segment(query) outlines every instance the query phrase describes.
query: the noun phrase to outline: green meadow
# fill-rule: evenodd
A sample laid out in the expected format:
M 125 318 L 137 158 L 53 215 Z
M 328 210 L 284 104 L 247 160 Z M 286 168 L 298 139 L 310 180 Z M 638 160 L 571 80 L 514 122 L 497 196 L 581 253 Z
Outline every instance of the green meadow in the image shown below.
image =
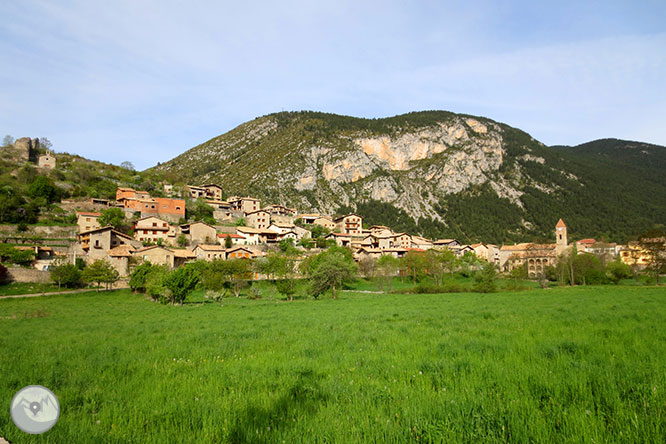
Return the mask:
M 609 286 L 547 289 L 489 294 L 403 294 L 341 293 L 338 300 L 225 299 L 221 305 L 196 296 L 183 306 L 160 305 L 126 291 L 56 295 L 35 298 L 0 300 L 0 396 L 4 405 L 0 418 L 0 435 L 15 443 L 440 443 L 498 443 L 666 443 L 666 288 Z M 8 408 L 14 392 L 29 384 L 42 384 L 55 392 L 61 402 L 61 418 L 52 430 L 41 436 L 26 435 L 12 424 Z

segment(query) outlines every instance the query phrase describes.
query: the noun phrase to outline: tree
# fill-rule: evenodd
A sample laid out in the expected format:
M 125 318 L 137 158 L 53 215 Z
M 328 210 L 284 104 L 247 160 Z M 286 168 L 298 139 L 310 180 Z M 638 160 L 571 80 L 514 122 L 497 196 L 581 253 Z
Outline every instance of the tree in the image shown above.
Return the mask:
M 18 265 L 25 267 L 31 266 L 35 259 L 35 254 L 34 250 L 30 249 L 25 250 L 16 248 L 10 245 L 2 243 L 0 246 L 0 262 L 12 263 Z
M 234 259 L 227 261 L 230 271 L 230 279 L 231 287 L 234 293 L 235 297 L 239 297 L 242 289 L 248 286 L 248 282 L 252 277 L 251 261 L 244 258 L 240 258 L 238 259 Z
M 101 211 L 101 215 L 98 219 L 99 224 L 103 227 L 107 226 L 111 226 L 115 229 L 119 230 L 125 227 L 125 214 L 123 210 L 119 208 L 109 208 Z
M 633 274 L 630 266 L 626 264 L 618 257 L 613 261 L 609 262 L 606 266 L 606 273 L 609 278 L 613 283 L 617 284 L 623 279 L 631 278 Z
M 315 298 L 328 290 L 332 290 L 333 299 L 337 299 L 337 291 L 344 283 L 349 282 L 355 279 L 357 268 L 354 262 L 340 252 L 335 251 L 333 252 L 324 252 L 319 255 L 321 259 L 315 262 L 310 278 L 311 290 Z
M 27 195 L 34 199 L 43 198 L 46 203 L 52 203 L 60 199 L 62 192 L 53 182 L 50 178 L 40 175 L 27 187 Z
M 437 286 L 441 286 L 443 284 L 444 274 L 452 274 L 458 261 L 454 253 L 448 249 L 441 251 L 430 249 L 423 254 L 423 257 L 428 274 L 432 276 Z
M 186 205 L 187 218 L 192 221 L 203 221 L 207 223 L 214 224 L 216 223 L 215 219 L 213 218 L 214 210 L 206 201 L 204 198 L 199 198 L 193 201 L 189 199 Z
M 638 243 L 638 245 L 645 259 L 647 265 L 646 270 L 654 276 L 657 284 L 659 284 L 659 279 L 661 274 L 666 272 L 666 232 L 662 229 L 654 229 L 640 236 Z
M 232 248 L 233 246 L 233 242 L 231 237 L 228 233 L 225 237 L 225 248 L 228 249 Z
M 98 287 L 103 283 L 106 284 L 107 289 L 119 279 L 119 273 L 110 263 L 103 259 L 99 259 L 86 267 L 81 273 L 82 279 L 88 283 L 97 283 Z
M 59 288 L 63 286 L 70 288 L 81 286 L 81 271 L 77 265 L 68 263 L 64 263 L 50 268 L 50 277 L 53 282 L 57 283 Z
M 423 253 L 415 251 L 410 251 L 403 257 L 403 263 L 406 269 L 407 273 L 411 276 L 414 283 L 415 283 L 419 280 L 425 275 L 427 270 L 427 266 L 424 255 Z
M 279 245 L 280 251 L 285 252 L 283 253 L 293 254 L 297 252 L 297 250 L 295 247 L 294 243 L 294 239 L 290 238 L 286 238 L 286 239 L 281 240 Z
M 497 290 L 497 286 L 496 282 L 497 278 L 497 273 L 494 264 L 487 262 L 482 266 L 482 269 L 475 274 L 475 280 L 476 282 L 474 287 L 475 291 L 486 293 L 494 292 Z
M 377 259 L 369 256 L 363 256 L 358 262 L 358 267 L 360 275 L 366 278 L 370 278 L 375 275 L 376 269 Z
M 188 241 L 188 240 L 185 234 L 181 233 L 178 237 L 176 241 L 177 245 L 180 247 L 184 247 L 187 245 Z
M 43 148 L 49 150 L 51 149 L 53 145 L 51 141 L 46 137 L 41 137 L 37 140 L 39 140 L 39 144 L 40 148 Z
M 277 253 L 270 253 L 260 267 L 268 275 L 277 278 L 275 282 L 276 288 L 278 292 L 286 296 L 288 300 L 292 301 L 296 288 L 296 281 L 292 278 L 295 271 L 296 262 L 294 257 L 287 254 Z
M 397 274 L 399 267 L 399 263 L 398 259 L 390 255 L 383 255 L 377 260 L 376 267 L 377 284 L 380 290 L 390 292 L 392 288 L 393 277 Z
M 174 304 L 179 303 L 181 306 L 189 294 L 193 291 L 200 279 L 199 272 L 197 269 L 189 264 L 186 265 L 171 272 L 165 276 L 162 282 L 165 288 L 169 290 L 167 297 L 168 301 Z
M 121 167 L 127 170 L 131 171 L 135 171 L 135 168 L 132 162 L 128 161 L 125 161 L 121 163 L 120 166 Z
M 156 274 L 162 276 L 167 271 L 166 266 L 155 265 L 147 261 L 134 268 L 134 269 L 130 275 L 129 286 L 132 291 L 140 293 L 146 293 L 152 276 Z
M 13 145 L 15 140 L 11 135 L 5 135 L 3 139 L 2 145 L 3 147 L 7 147 Z
M 597 256 L 589 253 L 583 253 L 577 255 L 574 259 L 574 275 L 576 284 L 589 285 L 595 285 L 607 283 L 607 279 L 604 268 Z

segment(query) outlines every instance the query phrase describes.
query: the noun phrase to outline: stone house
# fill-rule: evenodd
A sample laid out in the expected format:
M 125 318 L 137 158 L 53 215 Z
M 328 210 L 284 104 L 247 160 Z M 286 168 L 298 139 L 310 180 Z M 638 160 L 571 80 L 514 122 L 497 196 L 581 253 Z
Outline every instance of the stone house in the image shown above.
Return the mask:
M 146 242 L 157 243 L 160 239 L 164 245 L 171 244 L 173 243 L 174 235 L 170 236 L 170 233 L 175 231 L 170 226 L 168 222 L 157 217 L 153 216 L 148 216 L 137 221 L 134 227 L 134 238 L 141 242 Z
M 433 242 L 423 237 L 419 236 L 411 236 L 411 247 L 409 248 L 414 248 L 418 249 L 427 250 L 434 247 Z
M 331 233 L 326 236 L 325 237 L 326 240 L 334 240 L 336 243 L 336 245 L 346 247 L 351 247 L 352 240 L 352 236 L 347 234 L 337 233 Z
M 90 231 L 94 229 L 101 228 L 98 220 L 102 213 L 94 212 L 76 212 L 77 220 L 78 232 Z
M 390 236 L 394 234 L 394 232 L 388 227 L 380 225 L 373 225 L 370 229 L 370 234 L 378 236 Z
M 196 222 L 180 226 L 181 233 L 186 235 L 190 243 L 195 244 L 199 243 L 208 244 L 213 244 L 217 238 L 217 232 L 216 228 L 203 222 Z
M 314 224 L 315 220 L 321 217 L 322 216 L 318 213 L 307 213 L 303 214 L 298 214 L 298 219 L 301 219 L 302 223 L 305 224 Z
M 313 225 L 317 225 L 322 226 L 330 230 L 334 230 L 336 228 L 336 224 L 332 219 L 325 217 L 317 217 L 312 223 Z
M 130 261 L 133 256 L 135 249 L 130 245 L 121 245 L 111 249 L 107 251 L 108 260 L 111 264 L 118 272 L 121 277 L 129 276 L 130 265 Z
M 335 219 L 335 229 L 341 233 L 350 235 L 355 236 L 362 236 L 362 217 L 356 214 L 352 213 Z
M 440 239 L 433 242 L 433 247 L 437 249 L 447 248 L 451 248 L 460 246 L 460 243 L 455 239 Z
M 394 241 L 394 245 L 399 248 L 404 248 L 404 249 L 412 247 L 411 246 L 412 240 L 412 236 L 406 233 L 396 233 Z
M 220 245 L 216 245 L 198 244 L 192 251 L 197 259 L 209 261 L 220 259 L 226 259 L 226 255 L 224 246 Z
M 491 244 L 478 243 L 470 245 L 477 257 L 478 257 L 492 263 L 499 265 L 500 260 L 499 255 L 499 248 L 495 245 Z
M 197 199 L 203 197 L 205 198 L 207 196 L 207 192 L 206 188 L 197 186 L 190 185 L 186 185 L 186 188 L 189 195 L 192 199 Z
M 250 227 L 237 227 L 237 234 L 241 235 L 245 239 L 241 240 L 239 238 L 238 244 L 245 245 L 257 245 L 261 243 L 260 235 L 264 230 L 257 229 Z
M 108 251 L 122 245 L 130 246 L 134 248 L 140 248 L 142 244 L 126 234 L 119 232 L 109 226 L 82 232 L 77 235 L 78 243 L 74 248 L 75 254 L 82 255 L 87 264 L 98 259 L 108 259 Z
M 238 259 L 242 258 L 251 259 L 257 255 L 250 249 L 246 247 L 242 246 L 238 246 L 231 249 L 226 250 L 226 260 Z
M 46 169 L 52 169 L 56 168 L 56 157 L 50 150 L 46 150 L 46 154 L 38 156 L 38 167 Z
M 216 184 L 205 184 L 207 185 L 203 185 L 203 187 L 206 191 L 206 197 L 210 199 L 217 200 L 222 200 L 223 192 L 223 188 Z
M 161 265 L 165 265 L 170 268 L 176 268 L 191 260 L 196 259 L 196 255 L 191 251 L 184 249 L 172 249 L 156 245 L 140 248 L 134 252 L 134 256 L 145 262 L 147 261 L 153 264 Z
M 226 245 L 226 238 L 231 238 L 232 246 L 240 245 L 244 245 L 245 243 L 245 237 L 239 234 L 229 233 L 218 233 L 217 235 L 219 244 L 222 245 Z
M 270 226 L 271 222 L 271 215 L 267 212 L 263 210 L 251 211 L 253 212 L 246 213 L 246 222 L 248 226 L 259 229 L 266 229 Z
M 234 196 L 227 199 L 227 200 L 233 209 L 241 212 L 245 214 L 251 212 L 256 211 L 260 209 L 260 200 L 255 198 L 247 197 L 240 197 Z

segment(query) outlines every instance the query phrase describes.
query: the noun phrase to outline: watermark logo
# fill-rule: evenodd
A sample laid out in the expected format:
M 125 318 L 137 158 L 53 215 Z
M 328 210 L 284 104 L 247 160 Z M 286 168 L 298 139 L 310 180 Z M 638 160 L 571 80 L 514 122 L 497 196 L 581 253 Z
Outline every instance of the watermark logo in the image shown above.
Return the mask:
M 27 433 L 32 434 L 41 434 L 51 429 L 55 424 L 59 418 L 60 410 L 58 399 L 50 390 L 45 387 L 37 385 L 32 385 L 23 388 L 17 392 L 12 401 L 10 413 L 13 421 L 18 428 Z

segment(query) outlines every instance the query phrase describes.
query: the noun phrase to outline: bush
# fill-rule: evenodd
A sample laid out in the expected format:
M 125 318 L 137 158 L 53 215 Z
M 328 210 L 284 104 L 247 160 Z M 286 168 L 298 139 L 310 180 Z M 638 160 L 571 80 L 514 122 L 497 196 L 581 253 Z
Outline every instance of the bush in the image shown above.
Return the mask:
M 475 281 L 474 290 L 478 292 L 484 293 L 488 293 L 497 291 L 497 286 L 496 282 L 497 278 L 497 272 L 493 263 L 485 263 L 481 271 L 477 272 L 475 275 Z
M 630 278 L 634 275 L 633 274 L 630 266 L 622 262 L 620 258 L 617 258 L 616 260 L 608 263 L 606 267 L 606 273 L 609 278 L 613 283 L 618 284 L 620 280 Z
M 35 252 L 32 250 L 22 250 L 6 244 L 0 244 L 0 262 L 10 263 L 26 267 L 31 265 L 35 258 Z

